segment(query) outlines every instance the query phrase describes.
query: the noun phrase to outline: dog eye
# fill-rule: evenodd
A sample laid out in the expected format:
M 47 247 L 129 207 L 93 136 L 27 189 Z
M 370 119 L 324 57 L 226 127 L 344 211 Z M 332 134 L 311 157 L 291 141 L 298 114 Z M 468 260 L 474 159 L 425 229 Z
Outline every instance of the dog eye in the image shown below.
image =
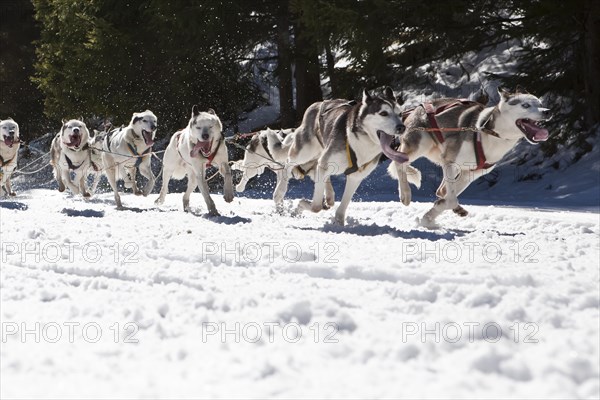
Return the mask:
M 382 111 L 379 113 L 380 115 L 385 117 L 389 115 L 390 114 L 386 111 Z
M 523 102 L 522 107 L 527 109 L 528 108 L 530 107 L 530 104 L 526 103 L 524 103 Z

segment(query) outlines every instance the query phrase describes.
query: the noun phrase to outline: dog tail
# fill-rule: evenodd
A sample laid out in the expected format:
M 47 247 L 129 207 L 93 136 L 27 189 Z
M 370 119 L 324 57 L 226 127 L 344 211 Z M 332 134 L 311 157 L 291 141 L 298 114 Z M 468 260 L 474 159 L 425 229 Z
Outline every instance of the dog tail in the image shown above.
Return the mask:
M 414 167 L 408 164 L 403 167 L 407 170 L 406 171 L 408 182 L 414 185 L 417 189 L 420 188 L 422 176 L 420 171 Z M 395 162 L 392 162 L 388 167 L 388 173 L 394 180 L 399 180 L 398 173 Z
M 269 129 L 266 133 L 267 139 L 267 145 L 269 150 L 275 159 L 276 160 L 286 160 L 289 148 L 291 141 L 286 140 L 289 136 L 289 135 L 284 138 L 277 132 Z

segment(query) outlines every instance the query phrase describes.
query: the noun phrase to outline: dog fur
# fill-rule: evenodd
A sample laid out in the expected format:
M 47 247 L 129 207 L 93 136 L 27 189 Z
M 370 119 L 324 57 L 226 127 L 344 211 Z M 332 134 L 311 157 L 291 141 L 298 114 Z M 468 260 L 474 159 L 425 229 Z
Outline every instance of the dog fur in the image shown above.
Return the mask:
M 0 185 L 2 192 L 10 196 L 14 196 L 17 194 L 12 190 L 10 178 L 17 166 L 18 154 L 20 148 L 19 129 L 19 125 L 11 118 L 4 120 L 0 120 Z
M 162 187 L 159 197 L 154 203 L 162 205 L 168 192 L 168 183 L 171 178 L 182 179 L 186 176 L 188 177 L 188 185 L 183 197 L 183 208 L 187 213 L 190 209 L 189 202 L 191 194 L 198 186 L 207 206 L 209 214 L 215 216 L 219 214 L 210 195 L 205 173 L 210 160 L 217 167 L 219 172 L 224 177 L 224 198 L 227 203 L 233 201 L 233 187 L 231 171 L 228 161 L 228 153 L 222 132 L 222 123 L 214 111 L 210 109 L 206 112 L 200 112 L 196 104 L 192 109 L 191 117 L 186 128 L 173 134 L 164 155 L 163 161 Z
M 391 163 L 387 170 L 391 176 L 399 181 L 400 200 L 407 206 L 411 200 L 410 183 L 420 186 L 421 174 L 409 164 L 420 157 L 426 157 L 443 168 L 443 180 L 436 192 L 438 199 L 420 221 L 423 226 L 436 227 L 436 219 L 443 211 L 451 209 L 460 216 L 467 216 L 467 212 L 459 203 L 457 197 L 478 177 L 490 172 L 493 168 L 476 170 L 476 157 L 472 132 L 449 132 L 443 133 L 445 141 L 441 144 L 428 132 L 419 128 L 432 128 L 424 108 L 419 106 L 412 111 L 405 121 L 408 130 L 401 140 L 399 150 L 408 155 L 409 160 L 406 164 Z M 500 101 L 498 105 L 490 107 L 475 103 L 465 103 L 449 108 L 435 117 L 440 128 L 470 127 L 481 131 L 481 143 L 487 162 L 495 164 L 523 138 L 534 144 L 547 139 L 548 131 L 538 126 L 538 122 L 549 118 L 549 110 L 542 107 L 541 101 L 536 97 L 518 88 L 514 94 L 500 88 Z M 440 99 L 432 102 L 437 107 L 454 101 L 457 99 Z M 496 133 L 498 137 L 485 133 L 486 128 Z
M 123 179 L 125 187 L 133 190 L 134 194 L 147 196 L 154 187 L 156 179 L 151 170 L 151 152 L 157 129 L 157 117 L 149 110 L 139 113 L 134 113 L 128 126 L 111 130 L 106 136 L 103 142 L 102 162 L 105 174 L 114 194 L 116 204 L 118 209 L 123 208 L 117 186 L 117 179 Z M 138 169 L 142 176 L 149 180 L 142 190 L 137 187 L 136 178 Z

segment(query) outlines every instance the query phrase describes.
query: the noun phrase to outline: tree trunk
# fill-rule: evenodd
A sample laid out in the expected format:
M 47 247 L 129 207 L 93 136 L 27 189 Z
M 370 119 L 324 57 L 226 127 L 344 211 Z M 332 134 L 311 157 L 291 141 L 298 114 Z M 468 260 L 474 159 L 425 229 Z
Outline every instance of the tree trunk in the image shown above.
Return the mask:
M 334 99 L 339 97 L 339 90 L 337 80 L 335 73 L 335 59 L 331 49 L 331 43 L 328 37 L 325 46 L 327 73 L 330 80 L 331 98 Z
M 291 64 L 292 59 L 291 55 L 290 26 L 289 0 L 280 0 L 277 16 L 277 35 L 278 63 L 276 73 L 278 78 L 280 115 L 281 128 L 293 127 L 295 123 L 295 114 L 293 104 L 293 90 Z
M 597 78 L 600 76 L 600 2 L 597 0 L 586 0 L 586 17 L 584 33 L 584 71 L 585 109 L 585 122 L 588 129 L 600 123 L 600 79 Z
M 300 23 L 295 26 L 295 55 L 296 67 L 295 71 L 296 83 L 296 105 L 297 115 L 299 119 L 303 116 L 304 112 L 310 105 L 323 99 L 320 84 L 320 74 L 319 51 L 315 43 L 304 34 L 304 30 Z

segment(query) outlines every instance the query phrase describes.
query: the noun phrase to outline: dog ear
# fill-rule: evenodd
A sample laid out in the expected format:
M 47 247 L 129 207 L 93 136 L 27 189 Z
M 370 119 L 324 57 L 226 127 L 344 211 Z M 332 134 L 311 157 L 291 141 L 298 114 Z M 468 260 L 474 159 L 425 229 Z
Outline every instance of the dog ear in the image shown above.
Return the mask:
M 83 122 L 83 116 L 80 116 L 79 119 L 79 121 Z
M 371 95 L 370 95 L 366 89 L 363 89 L 363 93 L 362 100 L 363 103 L 367 103 L 371 101 L 372 99 Z
M 199 115 L 200 112 L 199 109 L 198 105 L 193 105 L 192 110 L 192 117 L 194 117 L 198 115 Z
M 502 99 L 507 100 L 511 95 L 511 93 L 507 90 L 503 88 L 499 87 L 498 88 L 498 92 L 500 95 Z
M 210 108 L 206 111 L 210 114 L 215 115 L 216 115 L 216 111 L 215 113 L 214 109 Z
M 396 97 L 396 101 L 399 105 L 403 105 L 405 102 L 406 98 L 405 98 L 403 93 L 402 92 Z
M 525 88 L 520 85 L 517 85 L 515 91 L 515 93 L 520 94 L 529 94 L 529 93 Z
M 132 119 L 131 123 L 132 125 L 143 119 L 144 118 L 137 113 L 133 113 Z
M 394 103 L 396 100 L 396 98 L 392 89 L 388 86 L 386 86 L 384 90 L 384 96 L 388 99 L 393 101 Z
M 68 120 L 67 120 L 63 118 L 62 120 L 61 118 L 61 122 L 63 126 L 65 125 Z

